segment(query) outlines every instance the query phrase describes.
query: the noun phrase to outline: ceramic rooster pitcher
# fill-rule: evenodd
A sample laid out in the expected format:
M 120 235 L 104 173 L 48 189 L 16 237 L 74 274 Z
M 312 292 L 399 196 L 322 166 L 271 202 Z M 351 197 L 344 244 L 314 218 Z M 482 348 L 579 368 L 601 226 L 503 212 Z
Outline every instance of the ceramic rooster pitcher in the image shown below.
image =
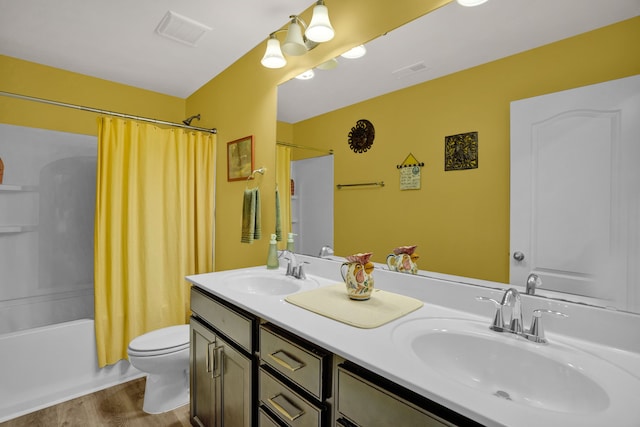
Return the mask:
M 374 267 L 373 263 L 369 261 L 372 253 L 359 253 L 347 257 L 347 262 L 342 264 L 340 270 L 342 277 L 345 282 L 349 298 L 356 300 L 369 300 L 374 287 L 373 272 Z
M 390 270 L 406 273 L 417 274 L 418 270 L 417 261 L 419 257 L 415 252 L 416 244 L 411 246 L 403 246 L 395 248 L 392 254 L 387 255 L 387 264 Z

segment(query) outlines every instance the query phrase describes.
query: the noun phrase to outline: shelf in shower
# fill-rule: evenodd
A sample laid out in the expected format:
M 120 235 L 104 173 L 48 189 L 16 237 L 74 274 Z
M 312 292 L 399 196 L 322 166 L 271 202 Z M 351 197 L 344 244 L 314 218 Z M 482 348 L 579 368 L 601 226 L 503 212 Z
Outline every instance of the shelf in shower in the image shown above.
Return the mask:
M 30 225 L 0 225 L 0 234 L 5 234 L 18 233 L 34 231 L 36 228 L 36 226 Z
M 0 192 L 20 192 L 35 191 L 37 190 L 37 186 L 24 185 L 16 185 L 0 184 Z

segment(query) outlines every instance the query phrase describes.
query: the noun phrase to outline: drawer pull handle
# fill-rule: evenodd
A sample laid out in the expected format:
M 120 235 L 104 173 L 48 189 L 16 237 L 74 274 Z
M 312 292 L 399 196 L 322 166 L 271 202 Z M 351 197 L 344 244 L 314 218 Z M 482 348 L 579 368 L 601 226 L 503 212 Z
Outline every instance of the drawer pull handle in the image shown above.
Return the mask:
M 283 351 L 280 350 L 268 355 L 277 363 L 293 372 L 297 371 L 305 366 L 305 364 L 293 358 Z
M 291 422 L 298 418 L 304 414 L 304 410 L 298 408 L 293 404 L 285 397 L 281 394 L 278 394 L 268 399 L 268 400 L 277 411 Z

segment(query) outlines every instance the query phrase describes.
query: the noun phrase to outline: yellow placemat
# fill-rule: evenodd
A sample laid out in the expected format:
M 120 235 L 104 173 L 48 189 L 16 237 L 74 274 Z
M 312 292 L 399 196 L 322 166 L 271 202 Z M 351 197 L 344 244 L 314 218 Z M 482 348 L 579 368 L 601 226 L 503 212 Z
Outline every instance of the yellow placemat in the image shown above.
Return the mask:
M 423 306 L 423 302 L 417 299 L 393 293 L 375 289 L 369 300 L 361 301 L 352 300 L 347 296 L 345 283 L 340 283 L 287 296 L 285 300 L 290 303 L 313 312 L 350 325 L 362 328 L 373 328 L 378 327 L 407 314 Z

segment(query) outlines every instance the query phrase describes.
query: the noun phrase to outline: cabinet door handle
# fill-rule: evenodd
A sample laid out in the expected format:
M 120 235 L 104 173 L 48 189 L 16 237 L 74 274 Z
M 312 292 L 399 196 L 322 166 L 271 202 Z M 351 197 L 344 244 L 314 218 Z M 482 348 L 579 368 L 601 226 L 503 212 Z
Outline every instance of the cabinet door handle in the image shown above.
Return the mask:
M 211 373 L 213 378 L 217 378 L 221 376 L 223 372 L 224 354 L 224 346 L 217 346 L 213 348 L 213 364 Z
M 280 393 L 268 399 L 269 403 L 282 415 L 290 421 L 293 421 L 298 418 L 304 414 L 304 410 L 297 407 L 281 394 Z
M 301 368 L 305 366 L 305 364 L 295 359 L 282 350 L 279 350 L 275 352 L 268 355 L 275 361 L 275 362 L 289 370 L 294 372 Z
M 205 364 L 206 372 L 208 373 L 212 373 L 213 369 L 212 365 L 214 356 L 213 355 L 213 350 L 215 347 L 215 341 L 207 343 L 207 350 L 205 360 Z

